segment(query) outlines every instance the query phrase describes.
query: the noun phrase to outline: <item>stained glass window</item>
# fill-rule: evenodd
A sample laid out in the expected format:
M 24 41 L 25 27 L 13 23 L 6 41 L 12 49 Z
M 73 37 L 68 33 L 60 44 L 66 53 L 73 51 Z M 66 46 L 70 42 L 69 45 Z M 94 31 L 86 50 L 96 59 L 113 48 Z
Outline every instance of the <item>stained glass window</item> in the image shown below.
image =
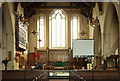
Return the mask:
M 37 33 L 38 31 L 37 38 L 37 48 L 44 47 L 45 37 L 44 30 L 45 30 L 44 26 L 45 28 L 44 21 L 44 16 L 39 16 L 39 20 L 37 24 Z
M 77 39 L 77 37 L 78 31 L 77 33 L 78 29 L 78 15 L 77 17 L 76 15 L 72 17 L 71 24 L 71 49 L 72 47 L 72 39 Z
M 49 33 L 49 47 L 52 48 L 64 48 L 66 45 L 66 38 L 65 40 L 66 34 L 66 22 L 65 24 L 66 17 L 62 10 L 55 10 L 53 14 L 52 14 L 50 18 Z

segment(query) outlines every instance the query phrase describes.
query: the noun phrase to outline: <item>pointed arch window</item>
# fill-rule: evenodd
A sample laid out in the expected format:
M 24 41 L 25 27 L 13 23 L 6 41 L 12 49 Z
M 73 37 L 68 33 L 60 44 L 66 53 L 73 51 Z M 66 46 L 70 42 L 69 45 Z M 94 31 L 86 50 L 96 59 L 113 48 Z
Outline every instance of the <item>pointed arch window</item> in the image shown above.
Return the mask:
M 66 46 L 66 16 L 62 10 L 56 10 L 51 14 L 50 18 L 49 29 L 49 47 L 52 48 L 65 48 Z
M 77 39 L 78 35 L 78 16 L 74 15 L 72 18 L 71 23 L 71 49 L 72 47 L 72 39 Z
M 41 15 L 40 15 L 38 20 L 37 23 L 37 33 L 38 31 L 37 38 L 37 48 L 41 48 L 45 47 L 45 17 Z

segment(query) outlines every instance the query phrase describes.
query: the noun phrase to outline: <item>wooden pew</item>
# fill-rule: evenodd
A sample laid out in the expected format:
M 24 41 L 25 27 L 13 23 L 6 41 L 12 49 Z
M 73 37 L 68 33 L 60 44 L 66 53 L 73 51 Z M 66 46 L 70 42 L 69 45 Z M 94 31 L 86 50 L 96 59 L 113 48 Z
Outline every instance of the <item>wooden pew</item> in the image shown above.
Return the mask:
M 81 80 L 80 81 L 84 80 L 83 81 L 85 80 L 88 81 L 94 81 L 92 80 L 97 81 L 119 81 L 120 79 L 120 73 L 117 71 L 97 71 L 91 72 L 93 71 L 89 71 L 85 70 L 87 71 L 70 71 L 70 77 L 73 77 L 71 78 L 73 81 L 77 80 L 77 81 Z
M 48 71 L 32 70 L 25 70 L 27 71 L 21 70 L 22 71 L 18 70 L 11 70 L 9 71 L 2 71 L 2 81 L 34 81 L 32 80 L 37 81 L 37 80 L 42 81 L 40 80 L 48 81 Z

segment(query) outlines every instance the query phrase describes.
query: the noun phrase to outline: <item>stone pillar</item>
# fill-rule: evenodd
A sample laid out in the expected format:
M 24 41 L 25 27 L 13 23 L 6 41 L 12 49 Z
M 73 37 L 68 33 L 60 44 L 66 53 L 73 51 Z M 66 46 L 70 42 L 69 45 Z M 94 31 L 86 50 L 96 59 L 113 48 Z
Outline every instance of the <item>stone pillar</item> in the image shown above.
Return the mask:
M 14 60 L 15 62 L 14 55 L 14 46 L 13 33 L 7 33 L 7 34 L 6 38 L 7 36 L 6 43 L 7 43 L 6 46 L 7 49 L 6 52 L 7 59 L 10 60 L 8 63 L 7 68 L 7 70 L 14 70 Z M 11 56 L 8 54 L 10 54 L 11 51 Z M 11 57 L 11 60 L 9 58 Z
M 0 4 L 0 70 L 2 70 L 2 9 Z M 0 71 L 0 81 L 2 80 L 2 71 Z
M 46 47 L 49 47 L 49 13 L 46 17 Z
M 118 15 L 119 27 L 119 48 L 118 52 L 119 56 L 118 60 L 119 66 L 119 78 L 120 76 L 120 0 L 118 3 Z M 120 79 L 118 80 L 120 81 Z
M 72 56 L 71 49 L 70 47 L 68 51 L 69 51 L 69 62 L 71 65 L 72 60 Z
M 101 44 L 100 46 L 101 42 L 100 39 L 101 39 L 100 35 L 101 37 L 100 33 L 101 34 L 100 30 L 101 31 L 99 27 L 100 27 L 98 18 L 96 16 L 96 22 L 93 22 L 94 26 L 95 24 L 94 29 L 94 39 L 93 37 L 94 41 L 94 51 L 95 61 L 94 66 L 100 67 L 101 61 L 100 57 L 101 59 L 101 53 L 100 48 L 101 50 Z
M 48 66 L 49 60 L 49 48 L 47 46 L 46 51 L 47 49 L 46 58 L 46 63 Z
M 67 21 L 68 27 L 68 52 L 69 60 L 69 64 L 71 64 L 72 60 L 71 45 L 72 44 L 71 41 L 71 14 L 67 14 L 68 16 L 68 23 Z
M 98 23 L 99 23 L 97 18 L 96 17 L 96 21 L 94 29 L 94 40 L 95 44 L 94 42 L 95 46 L 94 44 L 95 48 L 94 46 L 95 53 L 94 51 L 95 55 L 95 56 L 99 56 L 98 49 L 99 51 L 99 27 Z
M 48 66 L 49 60 L 49 12 L 46 17 L 46 48 L 47 46 L 46 51 L 47 51 L 46 56 L 46 63 Z
M 4 4 L 4 0 L 1 0 L 0 3 L 0 7 L 1 9 L 3 2 Z M 2 16 L 1 15 L 1 17 L 2 17 Z
M 68 16 L 68 23 L 67 21 L 68 27 L 68 32 L 69 30 L 68 35 L 68 47 L 71 47 L 71 17 L 70 19 L 71 15 L 69 13 Z

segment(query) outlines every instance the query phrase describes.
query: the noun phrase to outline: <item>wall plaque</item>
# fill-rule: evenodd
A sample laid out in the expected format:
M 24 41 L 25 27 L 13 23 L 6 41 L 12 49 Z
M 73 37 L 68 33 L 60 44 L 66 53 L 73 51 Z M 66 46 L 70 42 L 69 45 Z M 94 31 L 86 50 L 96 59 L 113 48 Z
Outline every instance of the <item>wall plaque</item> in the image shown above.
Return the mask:
M 8 51 L 8 55 L 9 61 L 12 61 L 12 52 L 10 51 Z

